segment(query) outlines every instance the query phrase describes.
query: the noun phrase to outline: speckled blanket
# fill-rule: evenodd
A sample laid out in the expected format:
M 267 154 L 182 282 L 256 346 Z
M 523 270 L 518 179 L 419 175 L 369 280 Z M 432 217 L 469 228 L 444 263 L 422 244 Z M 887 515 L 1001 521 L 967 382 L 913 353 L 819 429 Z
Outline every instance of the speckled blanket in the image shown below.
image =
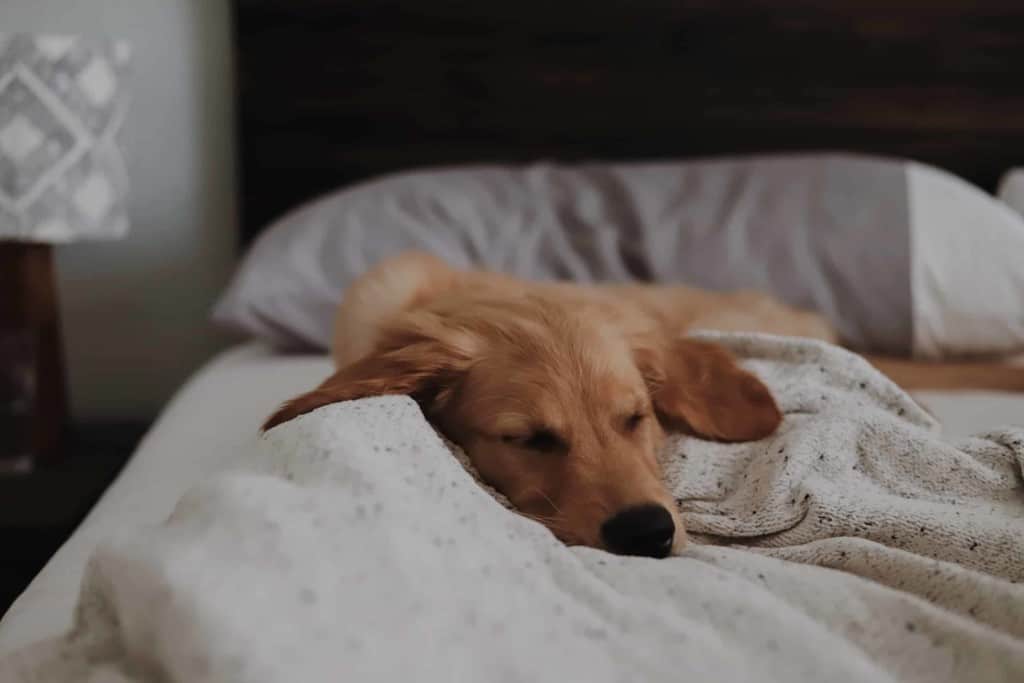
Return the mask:
M 222 476 L 199 484 L 185 496 L 165 525 L 98 548 L 85 578 L 74 630 L 62 638 L 37 644 L 0 663 L 0 681 L 184 681 L 195 683 L 326 681 L 782 681 L 1024 681 L 1024 430 L 1010 429 L 952 443 L 913 401 L 852 354 L 827 345 L 768 337 L 704 335 L 729 346 L 772 387 L 787 418 L 781 431 L 762 442 L 726 446 L 678 436 L 665 453 L 665 470 L 695 542 L 680 557 L 658 560 L 612 556 L 593 549 L 564 547 L 540 526 L 513 513 L 474 479 L 406 397 L 385 397 L 329 406 L 275 429 L 261 441 L 261 450 Z

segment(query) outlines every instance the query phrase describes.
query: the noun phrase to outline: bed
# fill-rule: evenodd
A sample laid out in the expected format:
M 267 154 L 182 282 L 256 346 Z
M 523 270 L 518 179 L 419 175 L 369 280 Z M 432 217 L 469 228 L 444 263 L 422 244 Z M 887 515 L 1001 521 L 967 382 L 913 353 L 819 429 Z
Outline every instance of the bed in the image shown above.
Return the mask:
M 1009 73 L 1024 57 L 1024 43 L 1016 30 L 1024 15 L 1018 3 L 906 3 L 895 10 L 885 3 L 754 2 L 730 9 L 713 2 L 581 3 L 431 3 L 429 8 L 382 0 L 358 5 L 317 0 L 242 0 L 236 3 L 242 172 L 242 245 L 248 244 L 273 218 L 314 194 L 383 173 L 428 165 L 499 161 L 668 158 L 828 148 L 839 148 L 914 158 L 943 166 L 990 190 L 1024 147 L 1024 100 Z M 79 528 L 0 622 L 0 655 L 68 628 L 89 553 L 98 540 L 165 519 L 184 491 L 255 447 L 256 427 L 277 403 L 315 384 L 330 368 L 326 356 L 283 354 L 251 342 L 220 354 L 190 380 L 168 405 L 123 472 Z M 916 397 L 943 422 L 946 433 L 960 437 L 1023 421 L 1024 396 L 981 392 L 923 392 Z
M 331 362 L 321 355 L 282 355 L 259 343 L 248 343 L 229 350 L 213 359 L 182 387 L 166 408 L 119 477 L 76 531 L 6 614 L 0 626 L 0 656 L 65 631 L 71 624 L 82 578 L 95 544 L 103 539 L 131 533 L 141 526 L 160 524 L 170 514 L 181 495 L 190 487 L 227 466 L 235 457 L 245 457 L 256 448 L 256 428 L 277 403 L 309 387 L 327 374 Z M 992 392 L 920 392 L 916 397 L 941 421 L 948 436 L 965 436 L 1013 424 L 1024 424 L 1024 396 Z

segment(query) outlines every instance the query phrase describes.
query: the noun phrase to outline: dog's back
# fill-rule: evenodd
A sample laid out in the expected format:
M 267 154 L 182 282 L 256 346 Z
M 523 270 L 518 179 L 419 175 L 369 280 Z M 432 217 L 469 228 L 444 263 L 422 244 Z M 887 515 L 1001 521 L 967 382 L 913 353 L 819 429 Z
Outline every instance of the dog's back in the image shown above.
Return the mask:
M 514 297 L 528 294 L 578 310 L 582 307 L 591 309 L 615 323 L 632 327 L 664 326 L 681 334 L 690 329 L 711 329 L 725 331 L 749 331 L 810 337 L 832 342 L 837 341 L 834 330 L 818 315 L 787 306 L 766 295 L 748 291 L 725 293 L 710 292 L 681 285 L 585 285 L 561 282 L 532 282 L 489 271 L 475 270 L 458 270 L 427 254 L 411 252 L 384 261 L 352 283 L 340 305 L 334 328 L 333 355 L 339 367 L 352 362 L 371 350 L 377 332 L 386 321 L 409 309 L 426 306 L 442 297 Z
M 615 324 L 639 331 L 656 326 L 674 335 L 696 329 L 757 332 L 815 338 L 834 343 L 839 341 L 834 329 L 819 315 L 788 306 L 759 292 L 712 292 L 679 285 L 583 285 L 571 283 L 532 282 L 489 271 L 455 269 L 429 254 L 410 252 L 385 260 L 352 283 L 340 305 L 334 328 L 332 355 L 340 368 L 370 353 L 383 325 L 404 311 L 430 305 L 442 298 L 509 297 L 532 295 L 576 310 L 588 308 Z M 1024 368 L 996 362 L 935 362 L 867 356 L 868 360 L 905 389 L 982 389 L 1024 392 Z

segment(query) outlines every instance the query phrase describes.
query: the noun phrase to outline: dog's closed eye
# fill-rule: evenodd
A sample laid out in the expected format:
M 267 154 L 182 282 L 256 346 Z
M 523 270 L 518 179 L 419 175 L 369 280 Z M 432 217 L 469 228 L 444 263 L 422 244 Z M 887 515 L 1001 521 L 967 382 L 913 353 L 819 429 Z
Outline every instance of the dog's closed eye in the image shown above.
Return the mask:
M 629 433 L 635 432 L 641 425 L 648 416 L 646 412 L 636 411 L 625 419 L 625 430 Z
M 542 453 L 554 453 L 566 450 L 567 448 L 565 441 L 558 435 L 550 430 L 540 429 L 525 435 L 512 434 L 502 436 L 501 439 L 507 443 L 511 443 L 526 449 Z

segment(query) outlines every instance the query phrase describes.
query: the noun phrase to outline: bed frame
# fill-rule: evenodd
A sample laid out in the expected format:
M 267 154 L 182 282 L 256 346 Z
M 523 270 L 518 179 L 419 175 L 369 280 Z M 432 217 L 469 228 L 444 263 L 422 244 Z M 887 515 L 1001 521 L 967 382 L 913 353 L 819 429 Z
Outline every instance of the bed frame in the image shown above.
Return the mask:
M 1004 169 L 1024 162 L 1024 2 L 1013 0 L 400 0 L 236 0 L 243 242 L 247 242 L 275 216 L 317 193 L 379 174 L 412 167 L 469 162 L 521 162 L 539 159 L 646 159 L 819 149 L 848 150 L 907 157 L 941 165 L 991 190 Z

